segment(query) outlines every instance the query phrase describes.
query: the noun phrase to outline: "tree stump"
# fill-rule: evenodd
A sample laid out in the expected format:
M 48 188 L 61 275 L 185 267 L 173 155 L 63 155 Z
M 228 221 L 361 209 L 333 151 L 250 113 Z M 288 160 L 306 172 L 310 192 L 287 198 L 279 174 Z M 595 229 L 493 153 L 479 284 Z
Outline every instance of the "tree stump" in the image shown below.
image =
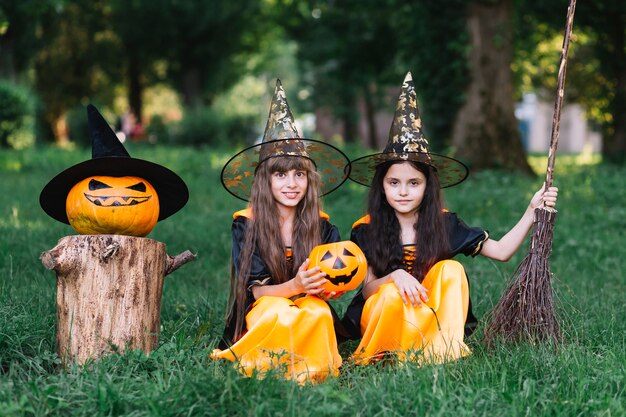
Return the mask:
M 165 244 L 151 239 L 119 235 L 76 235 L 61 238 L 57 246 L 41 254 L 41 261 L 46 268 L 55 271 L 57 280 L 57 349 L 63 364 L 82 363 L 91 358 L 96 358 L 111 352 L 120 352 L 126 349 L 143 349 L 147 354 L 158 345 L 161 300 L 164 277 L 196 257 L 191 252 L 186 251 L 174 257 L 166 254 Z

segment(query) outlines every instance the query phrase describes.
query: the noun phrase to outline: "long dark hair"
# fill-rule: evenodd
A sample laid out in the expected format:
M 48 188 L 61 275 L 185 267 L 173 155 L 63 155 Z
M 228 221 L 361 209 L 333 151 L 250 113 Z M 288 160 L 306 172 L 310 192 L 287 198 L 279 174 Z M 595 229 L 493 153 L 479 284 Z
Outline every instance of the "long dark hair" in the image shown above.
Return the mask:
M 320 184 L 320 176 L 311 160 L 303 157 L 273 157 L 258 166 L 248 206 L 252 209 L 252 218 L 247 220 L 247 225 L 241 252 L 238 275 L 234 273 L 235 268 L 231 268 L 231 291 L 227 317 L 236 316 L 235 331 L 235 340 L 243 334 L 246 309 L 246 301 L 248 294 L 248 284 L 253 252 L 257 249 L 271 277 L 271 284 L 279 284 L 287 281 L 293 277 L 312 249 L 321 242 L 320 205 L 318 195 Z M 274 172 L 287 172 L 294 169 L 306 171 L 308 183 L 306 194 L 297 206 L 292 233 L 292 262 L 288 264 L 285 255 L 285 250 L 277 217 L 278 209 L 271 191 L 271 177 Z
M 412 161 L 401 161 L 397 160 L 383 163 L 377 167 L 368 198 L 368 211 L 370 215 L 370 222 L 367 233 L 368 244 L 371 249 L 369 263 L 377 277 L 381 277 L 397 269 L 404 269 L 400 224 L 392 207 L 388 204 L 384 191 L 383 183 L 385 175 L 392 165 L 407 162 L 424 174 L 427 180 L 424 197 L 418 209 L 418 214 L 414 226 L 416 233 L 416 249 L 413 275 L 421 282 L 425 275 L 432 266 L 449 255 L 449 244 L 445 221 L 442 210 L 443 204 L 437 172 L 432 166 Z

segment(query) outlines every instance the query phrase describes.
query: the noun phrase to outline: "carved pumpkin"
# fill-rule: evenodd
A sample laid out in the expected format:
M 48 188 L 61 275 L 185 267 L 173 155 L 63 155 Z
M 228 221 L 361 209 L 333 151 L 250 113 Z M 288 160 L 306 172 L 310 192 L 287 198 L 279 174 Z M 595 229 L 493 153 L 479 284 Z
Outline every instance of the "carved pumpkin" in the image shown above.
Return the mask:
M 354 289 L 364 280 L 367 272 L 367 262 L 365 256 L 359 247 L 353 241 L 342 241 L 316 246 L 309 255 L 310 263 L 309 269 L 318 266 L 327 274 L 326 279 L 328 280 L 323 286 L 326 292 L 342 292 Z
M 104 176 L 93 176 L 85 179 L 74 185 L 68 194 L 66 201 L 66 212 L 70 225 L 80 234 L 116 234 L 134 236 L 145 236 L 153 229 L 159 219 L 159 201 L 157 193 L 151 184 L 142 178 L 131 176 L 118 177 Z

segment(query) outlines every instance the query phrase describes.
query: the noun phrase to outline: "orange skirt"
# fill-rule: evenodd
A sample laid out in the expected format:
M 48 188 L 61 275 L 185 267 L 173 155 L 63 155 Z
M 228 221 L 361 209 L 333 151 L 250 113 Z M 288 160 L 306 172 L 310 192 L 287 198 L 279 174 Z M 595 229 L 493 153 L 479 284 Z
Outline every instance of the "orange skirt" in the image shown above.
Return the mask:
M 306 296 L 293 301 L 283 297 L 263 296 L 256 301 L 246 317 L 247 332 L 234 344 L 229 349 L 212 351 L 212 359 L 226 359 L 237 363 L 242 373 L 250 377 L 254 373 L 262 377 L 264 373 L 271 369 L 282 369 L 287 379 L 292 379 L 300 382 L 324 380 L 328 375 L 337 375 L 342 362 L 338 351 L 332 316 L 329 305 L 319 298 Z
M 421 306 L 414 307 L 410 304 L 404 304 L 397 288 L 393 282 L 382 285 L 377 292 L 368 298 L 365 303 L 360 324 L 363 337 L 353 356 L 357 364 L 365 364 L 382 358 L 388 353 L 395 353 L 400 361 L 407 360 L 416 360 L 420 362 L 440 362 L 452 360 L 471 354 L 470 350 L 464 342 L 464 326 L 467 314 L 469 301 L 469 288 L 465 271 L 458 261 L 446 260 L 436 263 L 427 274 L 422 283 L 428 290 L 429 301 Z

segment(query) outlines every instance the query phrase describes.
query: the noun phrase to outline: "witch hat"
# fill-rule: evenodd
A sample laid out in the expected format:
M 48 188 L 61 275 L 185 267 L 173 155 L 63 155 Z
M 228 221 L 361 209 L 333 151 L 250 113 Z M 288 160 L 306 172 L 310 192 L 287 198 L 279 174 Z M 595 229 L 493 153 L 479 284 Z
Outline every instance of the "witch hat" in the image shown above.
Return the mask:
M 442 188 L 450 187 L 458 184 L 466 179 L 469 172 L 467 167 L 461 162 L 455 159 L 442 155 L 431 153 L 429 149 L 429 143 L 422 130 L 422 123 L 417 103 L 416 95 L 411 73 L 409 71 L 404 80 L 400 94 L 397 102 L 396 109 L 389 135 L 388 143 L 382 152 L 365 156 L 351 161 L 350 179 L 362 185 L 370 186 L 377 166 L 386 161 L 411 161 L 420 162 L 431 166 L 436 169 Z
M 155 163 L 131 157 L 108 124 L 95 107 L 90 104 L 87 108 L 87 112 L 90 135 L 92 142 L 92 159 L 79 163 L 63 171 L 54 177 L 43 189 L 40 195 L 40 205 L 47 214 L 58 221 L 69 224 L 66 212 L 66 198 L 73 186 L 84 179 L 93 176 L 111 176 L 115 177 L 132 176 L 140 177 L 151 183 L 158 195 L 160 207 L 158 221 L 163 220 L 180 210 L 186 203 L 189 197 L 188 189 L 184 181 L 174 172 L 162 166 Z
M 337 189 L 348 177 L 349 159 L 342 151 L 327 143 L 311 139 L 302 138 L 299 134 L 283 88 L 281 82 L 277 80 L 262 141 L 239 152 L 228 161 L 223 168 L 221 175 L 221 180 L 226 190 L 234 196 L 245 201 L 249 198 L 254 180 L 254 175 L 258 166 L 271 158 L 278 157 L 305 157 L 312 161 L 321 177 L 321 190 L 320 195 L 325 195 Z

